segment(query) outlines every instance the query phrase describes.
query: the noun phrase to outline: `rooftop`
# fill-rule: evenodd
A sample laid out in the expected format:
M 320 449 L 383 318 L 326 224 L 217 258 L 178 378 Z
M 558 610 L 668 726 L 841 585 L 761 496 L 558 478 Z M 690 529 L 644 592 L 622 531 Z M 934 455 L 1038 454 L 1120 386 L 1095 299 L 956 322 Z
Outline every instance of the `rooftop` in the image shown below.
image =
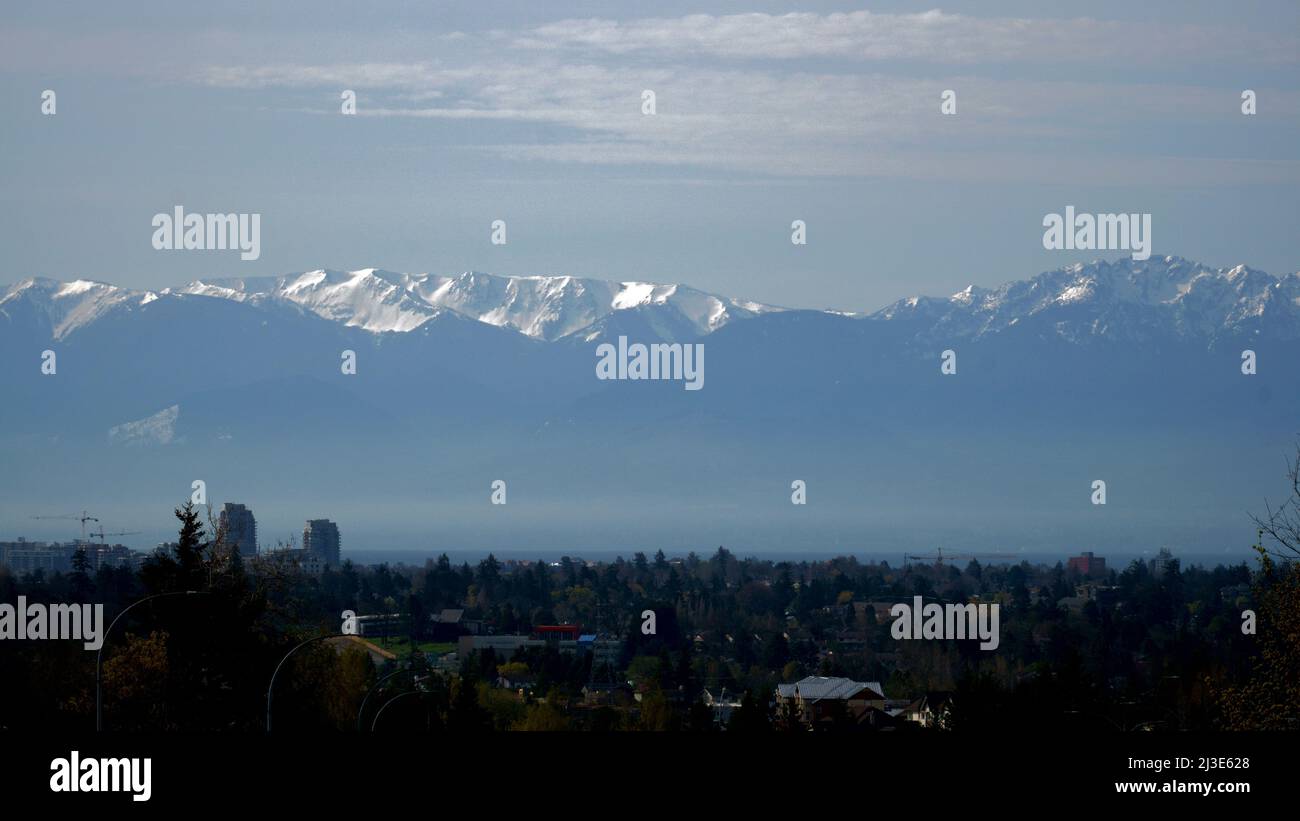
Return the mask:
M 795 683 L 778 685 L 778 694 L 784 698 L 799 697 L 809 700 L 834 699 L 847 699 L 867 688 L 883 699 L 883 690 L 879 682 L 861 682 L 843 677 L 831 677 L 809 676 Z

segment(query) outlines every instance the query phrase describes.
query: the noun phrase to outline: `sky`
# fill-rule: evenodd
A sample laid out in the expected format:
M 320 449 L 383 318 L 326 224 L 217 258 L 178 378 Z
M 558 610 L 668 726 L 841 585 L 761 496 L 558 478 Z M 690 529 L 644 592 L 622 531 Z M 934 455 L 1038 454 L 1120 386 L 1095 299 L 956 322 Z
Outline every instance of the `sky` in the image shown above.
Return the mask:
M 6 2 L 0 12 L 0 283 L 36 276 L 96 279 L 134 288 L 162 288 L 199 278 L 276 275 L 318 268 L 571 275 L 670 282 L 791 307 L 873 310 L 904 296 L 952 294 L 971 283 L 988 287 L 1105 253 L 1044 250 L 1042 217 L 1065 210 L 1151 213 L 1154 250 L 1224 267 L 1244 263 L 1279 275 L 1300 269 L 1295 223 L 1300 177 L 1300 5 L 1293 2 L 1095 2 L 1084 5 L 1034 2 L 854 3 L 327 2 L 172 3 Z M 253 261 L 220 251 L 179 254 L 153 249 L 151 217 L 181 204 L 187 211 L 261 214 L 261 256 Z M 807 245 L 789 242 L 793 219 L 807 224 Z M 1242 90 L 1257 93 L 1257 114 L 1241 114 Z M 356 91 L 356 116 L 340 113 L 344 89 Z M 508 225 L 507 244 L 491 244 L 491 222 Z M 40 113 L 45 89 L 56 91 L 56 114 Z M 956 92 L 956 114 L 940 113 L 941 94 Z M 644 90 L 655 92 L 655 114 L 641 111 Z

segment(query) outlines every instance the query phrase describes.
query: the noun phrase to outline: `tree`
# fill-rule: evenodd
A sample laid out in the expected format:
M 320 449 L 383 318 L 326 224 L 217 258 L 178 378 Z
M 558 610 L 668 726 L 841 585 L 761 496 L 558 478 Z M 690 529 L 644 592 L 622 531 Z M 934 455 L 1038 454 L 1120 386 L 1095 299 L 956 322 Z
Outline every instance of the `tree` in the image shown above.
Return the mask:
M 778 729 L 789 732 L 803 731 L 807 729 L 803 723 L 797 706 L 794 699 L 783 699 L 776 724 Z
M 491 678 L 495 676 L 498 666 L 498 659 L 494 648 L 490 647 L 477 652 L 479 665 L 475 678 Z
M 1256 639 L 1258 652 L 1253 668 L 1242 684 L 1215 690 L 1215 699 L 1227 728 L 1239 730 L 1300 730 L 1300 567 L 1292 563 L 1276 564 L 1267 548 L 1256 544 L 1262 566 L 1253 585 L 1257 609 Z
M 656 552 L 654 560 L 654 565 L 656 572 L 662 573 L 666 573 L 671 569 L 662 548 Z
M 497 673 L 500 677 L 504 678 L 512 682 L 516 682 L 527 678 L 530 674 L 530 670 L 527 664 L 521 661 L 512 661 L 498 666 Z
M 71 578 L 74 595 L 78 601 L 87 601 L 94 592 L 95 586 L 89 575 L 90 562 L 84 548 L 79 547 L 75 552 L 72 559 L 73 572 Z
M 608 706 L 601 706 L 592 712 L 589 726 L 589 730 L 594 733 L 601 733 L 614 732 L 620 728 L 622 721 L 622 714 L 617 710 Z
M 1296 458 L 1287 463 L 1291 494 L 1277 509 L 1266 503 L 1265 515 L 1253 517 L 1259 528 L 1256 550 L 1261 566 L 1252 585 L 1257 607 L 1256 641 L 1259 650 L 1254 666 L 1243 684 L 1215 691 L 1216 699 L 1226 725 L 1233 729 L 1300 729 L 1300 569 L 1292 560 L 1277 564 L 1273 558 L 1300 559 L 1300 447 L 1298 443 Z
M 658 675 L 657 682 L 659 689 L 666 691 L 674 689 L 677 685 L 675 677 L 675 670 L 671 661 L 666 647 L 661 647 L 658 656 Z
M 174 510 L 174 514 L 181 524 L 178 539 L 169 552 L 156 554 L 147 561 L 141 575 L 147 589 L 153 592 L 166 592 L 179 590 L 200 589 L 204 587 L 204 528 L 194 504 L 187 500 L 184 505 Z
M 662 689 L 654 688 L 644 693 L 640 701 L 639 714 L 635 727 L 641 730 L 655 732 L 671 731 L 678 729 L 678 718 Z
M 767 641 L 764 650 L 764 665 L 771 670 L 782 670 L 790 660 L 789 645 L 783 631 L 777 630 Z
M 711 709 L 701 699 L 697 699 L 691 703 L 686 729 L 690 732 L 700 733 L 707 732 L 714 732 L 716 729 Z
M 175 510 L 174 514 L 181 524 L 177 543 L 174 550 L 174 554 L 177 565 L 179 581 L 188 589 L 200 585 L 202 580 L 203 550 L 203 539 L 205 532 L 197 510 L 192 501 L 187 501 L 183 506 Z
M 661 660 L 656 656 L 640 655 L 633 658 L 627 669 L 627 675 L 629 679 L 639 686 L 646 687 L 659 681 L 661 676 Z
M 1290 486 L 1290 495 L 1276 508 L 1266 501 L 1264 515 L 1251 516 L 1263 536 L 1270 543 L 1265 546 L 1263 538 L 1256 548 L 1276 558 L 1289 559 L 1300 559 L 1300 441 L 1296 446 L 1296 457 L 1287 462 L 1287 476 Z
M 779 618 L 784 618 L 785 611 L 794 596 L 794 589 L 788 563 L 783 563 L 781 571 L 772 586 L 773 600 L 773 615 Z
M 685 642 L 679 647 L 676 667 L 674 674 L 675 684 L 689 695 L 693 695 L 697 689 L 697 685 L 692 666 L 692 652 L 690 643 Z
M 135 731 L 154 731 L 172 729 L 168 722 L 168 681 L 170 673 L 167 632 L 153 631 L 146 637 L 126 635 L 123 647 L 105 661 L 103 667 L 103 693 L 107 728 Z
M 728 726 L 728 732 L 766 732 L 772 729 L 766 708 L 752 690 L 746 690 L 740 706 L 732 714 Z
M 276 684 L 275 709 L 275 727 L 290 731 L 341 731 L 355 726 L 357 711 L 374 675 L 374 666 L 368 654 L 356 647 L 344 646 L 342 650 L 323 642 L 306 646 L 290 659 Z M 401 726 L 400 711 L 412 707 L 407 702 L 414 699 L 404 699 L 385 711 L 379 727 L 394 730 Z M 383 698 L 371 698 L 367 721 L 372 720 L 391 694 L 385 692 Z
M 477 582 L 480 590 L 487 600 L 494 597 L 501 580 L 500 571 L 500 564 L 490 552 L 487 558 L 481 561 L 478 567 Z
M 550 704 L 536 703 L 529 706 L 523 719 L 514 725 L 513 729 L 525 731 L 559 732 L 570 729 L 569 720 L 558 708 Z
M 472 677 L 462 676 L 457 683 L 455 691 L 450 707 L 447 724 L 448 730 L 455 732 L 481 732 L 491 729 L 491 717 L 479 704 L 477 689 L 477 681 Z
M 828 720 L 822 729 L 832 732 L 847 732 L 857 729 L 856 718 L 843 700 L 835 699 L 830 702 L 828 710 Z

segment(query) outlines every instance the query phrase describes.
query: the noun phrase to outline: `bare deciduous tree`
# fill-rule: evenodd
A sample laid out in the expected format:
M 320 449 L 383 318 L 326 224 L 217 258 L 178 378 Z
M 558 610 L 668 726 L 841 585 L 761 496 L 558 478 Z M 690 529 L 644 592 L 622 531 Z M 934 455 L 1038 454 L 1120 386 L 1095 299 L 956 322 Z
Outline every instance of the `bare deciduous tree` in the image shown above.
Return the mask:
M 1266 500 L 1264 516 L 1252 515 L 1252 519 L 1260 530 L 1262 537 L 1266 537 L 1273 543 L 1262 547 L 1266 552 L 1275 557 L 1285 559 L 1300 559 L 1300 443 L 1297 443 L 1295 458 L 1287 461 L 1287 474 L 1291 484 L 1290 496 L 1276 508 Z M 1260 538 L 1263 546 L 1264 539 Z

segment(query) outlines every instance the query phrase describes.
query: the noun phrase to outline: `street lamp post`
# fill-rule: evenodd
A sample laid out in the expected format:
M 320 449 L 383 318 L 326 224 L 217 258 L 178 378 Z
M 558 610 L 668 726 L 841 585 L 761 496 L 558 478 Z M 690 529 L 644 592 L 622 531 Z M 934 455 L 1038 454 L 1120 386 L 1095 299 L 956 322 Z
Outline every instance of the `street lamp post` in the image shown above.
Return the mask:
M 176 591 L 154 594 L 135 601 L 118 613 L 105 632 L 100 648 L 97 652 L 96 665 L 96 732 L 102 731 L 103 727 L 102 704 L 102 655 L 107 639 L 116 623 L 129 611 L 136 606 L 143 603 L 154 599 L 171 596 L 186 595 L 211 595 L 206 591 Z

